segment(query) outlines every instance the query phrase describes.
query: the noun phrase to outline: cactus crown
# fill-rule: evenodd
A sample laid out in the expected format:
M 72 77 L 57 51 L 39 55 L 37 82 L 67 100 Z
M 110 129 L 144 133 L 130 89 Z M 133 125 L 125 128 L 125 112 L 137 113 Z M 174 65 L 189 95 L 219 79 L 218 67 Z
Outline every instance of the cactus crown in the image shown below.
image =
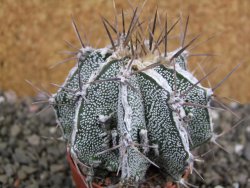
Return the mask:
M 213 94 L 213 89 L 202 87 L 200 82 L 208 76 L 211 72 L 199 80 L 187 69 L 187 59 L 189 55 L 187 49 L 197 38 L 184 45 L 188 22 L 187 18 L 185 30 L 182 35 L 182 46 L 172 52 L 168 52 L 167 46 L 168 42 L 168 36 L 179 20 L 169 27 L 166 20 L 158 40 L 154 39 L 155 30 L 157 19 L 157 10 L 154 16 L 153 24 L 149 24 L 149 36 L 146 40 L 139 18 L 139 11 L 137 7 L 133 12 L 132 19 L 126 31 L 125 27 L 123 10 L 122 15 L 123 31 L 118 31 L 116 26 L 112 25 L 103 17 L 103 23 L 112 44 L 104 48 L 96 49 L 84 45 L 79 34 L 74 19 L 72 22 L 82 47 L 76 55 L 77 61 L 64 83 L 50 99 L 51 103 L 55 110 L 56 116 L 63 133 L 63 137 L 67 140 L 72 158 L 79 170 L 87 176 L 87 181 L 92 181 L 92 177 L 96 174 L 105 176 L 109 172 L 118 172 L 121 183 L 126 184 L 133 182 L 134 185 L 143 180 L 148 169 L 151 165 L 155 166 L 176 182 L 187 185 L 182 177 L 186 169 L 193 169 L 193 164 L 197 159 L 192 153 L 193 149 L 209 141 L 216 142 L 210 111 L 210 101 Z M 117 37 L 116 41 L 112 38 L 111 30 Z

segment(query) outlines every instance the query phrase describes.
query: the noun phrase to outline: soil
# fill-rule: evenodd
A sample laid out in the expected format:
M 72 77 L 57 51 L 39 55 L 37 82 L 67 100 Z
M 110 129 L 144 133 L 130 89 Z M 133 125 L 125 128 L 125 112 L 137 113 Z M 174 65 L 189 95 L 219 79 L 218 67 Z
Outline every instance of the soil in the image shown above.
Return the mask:
M 13 92 L 0 92 L 0 188 L 33 188 L 54 187 L 52 188 L 66 187 L 70 188 L 75 186 L 72 181 L 70 169 L 66 160 L 66 143 L 60 139 L 60 129 L 56 126 L 56 122 L 53 110 L 49 109 L 37 113 L 47 105 L 35 104 L 31 104 L 38 99 L 28 97 L 19 101 Z M 250 112 L 250 105 L 242 105 L 235 103 L 228 105 L 232 111 L 236 112 L 239 118 L 227 111 L 216 110 L 213 114 L 215 121 L 215 131 L 219 133 L 226 130 L 226 134 L 219 138 L 218 142 L 223 146 L 224 150 L 212 143 L 207 144 L 195 152 L 197 156 L 203 158 L 204 162 L 197 162 L 194 167 L 193 173 L 189 177 L 188 182 L 202 188 L 212 187 L 219 188 L 250 188 L 250 119 L 247 117 Z M 158 177 L 151 176 L 149 185 L 155 184 Z M 238 121 L 244 119 L 237 128 L 231 129 Z

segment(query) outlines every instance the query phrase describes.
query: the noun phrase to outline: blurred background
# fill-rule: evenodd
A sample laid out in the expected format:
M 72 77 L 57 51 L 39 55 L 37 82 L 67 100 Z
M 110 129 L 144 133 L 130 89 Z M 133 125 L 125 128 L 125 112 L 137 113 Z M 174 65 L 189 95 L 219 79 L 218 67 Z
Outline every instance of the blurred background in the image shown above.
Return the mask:
M 75 187 L 71 180 L 70 171 L 65 157 L 66 144 L 58 139 L 60 131 L 56 126 L 56 122 L 52 108 L 39 112 L 47 105 L 31 103 L 42 97 L 25 80 L 29 80 L 38 86 L 53 93 L 57 90 L 50 83 L 61 84 L 75 62 L 71 60 L 52 69 L 50 67 L 70 57 L 62 53 L 65 50 L 72 50 L 65 41 L 72 43 L 76 48 L 80 48 L 80 44 L 74 32 L 71 22 L 71 15 L 75 18 L 85 44 L 89 44 L 94 47 L 103 47 L 109 43 L 108 37 L 101 21 L 101 15 L 114 23 L 114 9 L 112 0 L 28 0 L 0 0 L 0 136 L 0 187 L 22 187 L 29 188 L 52 187 Z M 196 153 L 200 156 L 209 150 L 208 154 L 204 155 L 205 163 L 195 165 L 206 181 L 195 175 L 190 178 L 190 182 L 201 187 L 214 187 L 218 188 L 229 187 L 250 187 L 250 129 L 249 120 L 250 108 L 248 104 L 250 100 L 250 81 L 248 77 L 250 73 L 250 27 L 249 23 L 250 17 L 250 0 L 188 0 L 148 0 L 141 15 L 141 20 L 152 21 L 156 7 L 163 18 L 167 11 L 169 23 L 173 23 L 182 14 L 184 24 L 186 16 L 190 16 L 186 45 L 193 37 L 201 33 L 198 43 L 206 40 L 213 36 L 215 37 L 191 51 L 192 54 L 215 54 L 215 57 L 193 56 L 189 58 L 189 65 L 198 77 L 204 76 L 203 71 L 207 72 L 218 65 L 218 70 L 209 77 L 210 84 L 214 86 L 228 74 L 237 64 L 244 62 L 223 85 L 216 90 L 216 94 L 222 97 L 231 98 L 240 102 L 227 101 L 227 107 L 225 111 L 214 111 L 215 129 L 218 133 L 225 130 L 229 133 L 219 140 L 230 154 L 209 145 Z M 115 0 L 118 15 L 121 19 L 121 9 L 125 11 L 128 26 L 132 10 L 131 6 L 142 5 L 143 0 Z M 170 50 L 178 47 L 180 26 L 177 26 L 170 38 Z M 236 129 L 230 129 L 241 119 L 245 120 Z M 209 82 L 205 80 L 203 84 L 208 86 Z M 198 67 L 198 62 L 203 68 Z
M 71 15 L 73 15 L 78 24 L 82 36 L 86 35 L 86 37 L 92 46 L 103 46 L 108 43 L 108 38 L 100 19 L 100 14 L 114 22 L 114 12 L 112 0 L 74 0 L 70 1 L 64 0 L 53 0 L 49 1 L 37 0 L 28 1 L 20 0 L 2 0 L 0 3 L 0 74 L 0 88 L 3 90 L 12 90 L 16 92 L 18 96 L 34 95 L 33 89 L 23 80 L 27 79 L 46 88 L 52 92 L 56 90 L 50 86 L 50 82 L 57 83 L 62 83 L 69 70 L 75 63 L 69 62 L 50 70 L 50 66 L 68 57 L 60 54 L 60 51 L 69 49 L 64 41 L 65 40 L 69 41 L 78 47 L 80 47 L 71 24 Z M 241 62 L 245 62 L 226 82 L 222 87 L 217 90 L 218 94 L 236 99 L 243 103 L 250 102 L 250 92 L 248 92 L 250 81 L 247 76 L 250 72 L 249 60 L 250 42 L 250 28 L 249 24 L 250 14 L 250 1 L 232 0 L 223 0 L 219 1 L 215 0 L 186 1 L 182 0 L 173 1 L 157 0 L 148 0 L 142 15 L 142 20 L 152 20 L 157 4 L 160 12 L 164 15 L 167 12 L 169 20 L 173 21 L 177 19 L 180 13 L 185 17 L 190 14 L 190 21 L 187 41 L 191 40 L 195 35 L 202 33 L 200 41 L 205 40 L 215 34 L 215 38 L 195 49 L 194 53 L 209 53 L 218 54 L 208 63 L 204 64 L 205 69 L 209 71 L 212 66 L 220 64 L 219 70 L 209 78 L 213 86 L 220 80 L 235 66 Z M 119 15 L 122 8 L 131 15 L 131 9 L 129 1 L 116 0 L 117 11 Z M 134 6 L 144 3 L 141 1 L 132 1 Z M 191 60 L 200 61 L 203 57 L 192 57 Z

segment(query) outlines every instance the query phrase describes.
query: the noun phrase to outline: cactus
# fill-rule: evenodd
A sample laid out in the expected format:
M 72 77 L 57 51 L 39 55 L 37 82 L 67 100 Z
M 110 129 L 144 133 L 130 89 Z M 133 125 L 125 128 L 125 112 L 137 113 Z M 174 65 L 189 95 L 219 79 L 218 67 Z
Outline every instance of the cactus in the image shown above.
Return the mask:
M 185 186 L 190 185 L 182 178 L 187 168 L 193 170 L 193 164 L 198 158 L 192 154 L 192 150 L 208 142 L 216 142 L 216 136 L 213 131 L 210 102 L 213 96 L 213 89 L 201 86 L 200 82 L 209 76 L 213 71 L 199 80 L 187 69 L 188 48 L 197 38 L 184 45 L 188 19 L 183 34 L 181 47 L 171 52 L 167 52 L 168 35 L 178 22 L 178 20 L 168 29 L 167 21 L 158 40 L 154 40 L 157 12 L 155 14 L 153 25 L 149 27 L 149 39 L 143 39 L 137 7 L 134 11 L 127 33 L 125 32 L 124 15 L 122 11 L 123 32 L 118 31 L 116 26 L 112 26 L 107 20 L 103 18 L 103 23 L 112 44 L 104 48 L 96 49 L 84 45 L 73 19 L 72 22 L 82 46 L 77 53 L 77 63 L 70 72 L 64 83 L 49 100 L 54 108 L 58 122 L 62 130 L 63 136 L 70 148 L 70 153 L 79 171 L 87 175 L 87 182 L 92 182 L 93 175 L 105 176 L 110 172 L 118 172 L 121 185 L 136 185 L 143 180 L 149 167 L 153 165 L 160 169 L 166 176 L 170 176 L 174 181 Z M 117 39 L 113 40 L 109 27 L 116 33 Z M 159 48 L 163 49 L 165 53 L 161 53 Z

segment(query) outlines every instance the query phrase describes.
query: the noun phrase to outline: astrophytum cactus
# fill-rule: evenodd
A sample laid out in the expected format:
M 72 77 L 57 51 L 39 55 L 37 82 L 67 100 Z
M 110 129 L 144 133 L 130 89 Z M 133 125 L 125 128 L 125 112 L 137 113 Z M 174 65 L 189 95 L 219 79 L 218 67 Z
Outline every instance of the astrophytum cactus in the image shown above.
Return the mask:
M 192 171 L 194 162 L 198 159 L 191 151 L 207 142 L 216 142 L 217 135 L 213 133 L 213 125 L 211 117 L 211 108 L 210 103 L 214 89 L 201 86 L 201 82 L 209 76 L 213 71 L 209 72 L 202 79 L 198 79 L 187 69 L 188 48 L 196 41 L 197 36 L 185 45 L 185 38 L 187 31 L 188 17 L 182 35 L 181 47 L 168 53 L 168 36 L 180 19 L 179 19 L 169 28 L 166 20 L 162 27 L 162 29 L 157 40 L 155 40 L 155 30 L 157 23 L 157 10 L 154 16 L 153 22 L 149 25 L 147 34 L 143 33 L 142 23 L 139 19 L 137 7 L 133 12 L 131 21 L 126 32 L 123 10 L 122 15 L 122 31 L 118 31 L 117 25 L 112 25 L 103 17 L 103 23 L 112 44 L 104 48 L 97 49 L 84 45 L 73 19 L 73 25 L 82 46 L 76 54 L 77 63 L 70 72 L 64 83 L 60 86 L 58 91 L 50 98 L 50 103 L 54 108 L 58 122 L 62 130 L 64 139 L 67 140 L 71 156 L 80 173 L 86 174 L 86 183 L 91 182 L 93 176 L 104 177 L 110 172 L 117 172 L 121 185 L 136 185 L 143 180 L 148 169 L 152 165 L 158 168 L 167 176 L 172 178 L 174 182 L 187 186 L 187 181 L 182 178 L 187 169 Z M 111 31 L 115 33 L 116 39 L 113 39 Z M 145 37 L 149 32 L 149 38 Z

